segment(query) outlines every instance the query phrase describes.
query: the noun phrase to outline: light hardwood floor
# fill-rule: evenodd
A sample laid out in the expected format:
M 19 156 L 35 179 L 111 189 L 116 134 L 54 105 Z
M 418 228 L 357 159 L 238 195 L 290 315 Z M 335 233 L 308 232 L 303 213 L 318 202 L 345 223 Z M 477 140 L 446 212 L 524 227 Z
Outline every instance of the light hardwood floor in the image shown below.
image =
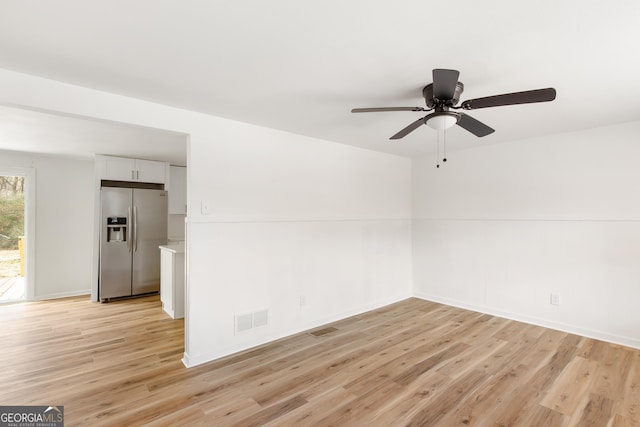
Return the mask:
M 640 426 L 640 351 L 587 338 L 415 299 L 411 299 L 187 370 L 180 361 L 183 350 L 183 321 L 171 319 L 161 311 L 158 297 L 100 304 L 89 302 L 87 296 L 50 301 L 0 306 L 0 405 L 65 405 L 65 425 L 270 426 L 584 426 Z

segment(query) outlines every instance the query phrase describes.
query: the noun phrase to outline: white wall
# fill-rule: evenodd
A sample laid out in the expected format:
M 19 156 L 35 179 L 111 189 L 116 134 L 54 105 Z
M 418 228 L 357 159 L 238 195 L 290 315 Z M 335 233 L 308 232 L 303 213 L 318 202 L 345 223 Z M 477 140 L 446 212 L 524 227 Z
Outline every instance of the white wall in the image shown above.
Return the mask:
M 169 214 L 168 217 L 168 233 L 167 235 L 169 240 L 184 240 L 185 234 L 185 219 L 186 215 L 182 214 Z
M 636 188 L 640 180 L 638 136 L 640 132 L 640 121 L 620 125 L 450 153 L 447 165 L 436 170 L 434 157 L 414 160 L 414 291 L 419 297 L 575 332 L 640 348 L 640 311 L 636 308 L 640 297 L 640 196 Z M 560 306 L 550 305 L 551 292 L 561 294 Z
M 187 292 L 185 363 L 193 365 L 334 319 L 402 299 L 411 294 L 411 162 L 407 159 L 277 131 L 8 71 L 0 69 L 0 103 L 48 110 L 188 133 L 188 228 L 186 236 Z M 236 336 L 232 328 L 233 314 L 255 309 L 269 308 L 270 326 Z M 210 207 L 210 214 L 201 214 L 202 201 Z M 305 297 L 305 306 L 300 308 L 300 295 Z M 97 272 L 95 255 L 92 268 Z
M 191 190 L 209 205 L 210 214 L 202 214 L 200 203 L 191 203 L 189 231 L 190 305 L 191 321 L 198 336 L 211 337 L 190 346 L 190 363 L 198 363 L 260 343 L 408 297 L 411 289 L 411 161 L 407 159 L 266 129 L 231 123 L 220 130 L 209 144 L 191 145 L 190 166 Z M 269 309 L 271 325 L 240 335 L 234 335 L 234 315 Z
M 0 151 L 0 169 L 4 167 L 35 168 L 36 190 L 35 204 L 34 299 L 45 299 L 86 294 L 90 293 L 91 285 L 93 196 L 93 161 L 89 159 L 77 159 L 8 151 Z

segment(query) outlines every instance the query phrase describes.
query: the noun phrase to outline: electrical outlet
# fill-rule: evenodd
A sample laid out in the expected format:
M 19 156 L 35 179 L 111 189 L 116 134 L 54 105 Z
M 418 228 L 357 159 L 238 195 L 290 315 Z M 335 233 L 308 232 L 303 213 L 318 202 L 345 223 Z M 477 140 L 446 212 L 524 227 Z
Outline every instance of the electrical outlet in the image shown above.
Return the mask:
M 560 305 L 560 295 L 557 293 L 551 293 L 550 300 L 550 304 L 553 305 Z
M 299 303 L 301 308 L 302 307 L 306 305 L 306 300 L 305 296 L 300 296 Z

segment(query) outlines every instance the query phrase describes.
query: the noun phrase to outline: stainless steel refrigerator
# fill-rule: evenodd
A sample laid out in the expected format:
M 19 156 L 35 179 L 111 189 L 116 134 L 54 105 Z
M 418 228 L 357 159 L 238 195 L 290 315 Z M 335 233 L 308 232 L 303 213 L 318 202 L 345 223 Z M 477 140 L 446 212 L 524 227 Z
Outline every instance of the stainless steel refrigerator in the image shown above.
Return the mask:
M 165 190 L 146 188 L 131 188 L 105 187 L 104 182 L 101 191 L 101 211 L 99 297 L 102 302 L 115 298 L 126 297 L 158 292 L 160 288 L 160 253 L 159 246 L 167 243 L 167 194 Z

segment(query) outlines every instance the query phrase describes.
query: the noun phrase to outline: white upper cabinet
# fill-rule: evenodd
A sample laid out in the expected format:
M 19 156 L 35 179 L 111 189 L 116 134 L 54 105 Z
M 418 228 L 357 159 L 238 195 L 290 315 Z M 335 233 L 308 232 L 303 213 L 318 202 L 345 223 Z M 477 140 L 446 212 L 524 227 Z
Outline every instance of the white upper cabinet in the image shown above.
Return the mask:
M 96 160 L 100 177 L 113 180 L 128 181 L 132 181 L 134 177 L 135 163 L 134 159 L 100 156 L 95 158 Z
M 96 158 L 96 168 L 99 179 L 103 179 L 121 181 L 130 181 L 165 184 L 166 180 L 166 163 L 164 162 L 98 155 Z
M 169 205 L 168 210 L 169 214 L 186 214 L 187 210 L 186 205 L 187 201 L 186 194 L 186 168 L 178 166 L 170 166 L 170 172 L 168 202 Z
M 136 160 L 135 162 L 136 180 L 141 182 L 160 183 L 166 183 L 166 164 L 163 162 L 144 160 Z

